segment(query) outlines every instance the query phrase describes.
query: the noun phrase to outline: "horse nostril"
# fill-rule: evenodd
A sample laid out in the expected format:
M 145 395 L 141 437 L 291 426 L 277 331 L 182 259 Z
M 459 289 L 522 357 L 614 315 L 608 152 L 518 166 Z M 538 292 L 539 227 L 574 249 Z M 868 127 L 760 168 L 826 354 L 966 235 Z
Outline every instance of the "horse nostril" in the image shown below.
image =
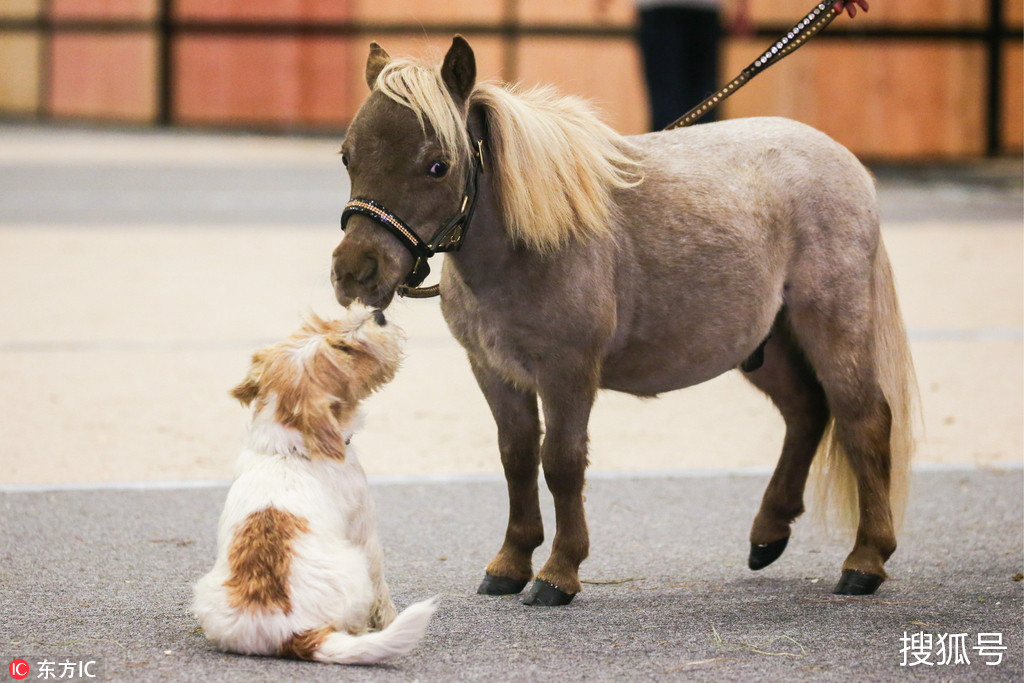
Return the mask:
M 361 261 L 358 268 L 353 274 L 355 278 L 360 284 L 367 285 L 371 283 L 376 277 L 378 270 L 378 261 L 374 258 L 368 256 Z

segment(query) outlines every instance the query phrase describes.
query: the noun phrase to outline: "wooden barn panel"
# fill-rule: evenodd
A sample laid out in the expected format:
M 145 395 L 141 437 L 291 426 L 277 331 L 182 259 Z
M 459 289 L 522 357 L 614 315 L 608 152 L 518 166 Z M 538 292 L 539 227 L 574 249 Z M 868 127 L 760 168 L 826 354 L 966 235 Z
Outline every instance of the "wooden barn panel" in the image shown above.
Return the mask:
M 40 74 L 39 67 L 40 40 L 35 34 L 28 32 L 6 32 L 0 34 L 0 101 L 0 113 L 27 115 L 37 112 Z
M 518 21 L 524 24 L 557 24 L 612 26 L 624 26 L 631 25 L 635 18 L 635 3 L 631 0 L 563 0 L 556 2 L 549 0 L 518 0 Z
M 987 2 L 977 0 L 869 0 L 870 12 L 864 13 L 858 10 L 856 17 L 852 20 L 845 14 L 833 23 L 832 28 L 852 29 L 881 24 L 892 25 L 947 26 L 952 25 L 981 26 L 987 22 Z M 809 11 L 814 4 L 805 0 L 750 0 L 751 17 L 758 22 L 785 25 L 792 24 Z
M 346 85 L 344 81 L 351 41 L 341 38 L 317 38 L 303 40 L 300 50 L 300 60 L 296 77 L 299 83 L 298 120 L 302 125 L 340 127 L 345 109 L 349 106 Z
M 174 4 L 175 16 L 188 19 L 233 20 L 247 20 L 342 21 L 350 18 L 353 0 L 176 0 Z
M 935 157 L 972 155 L 984 153 L 985 52 L 982 46 L 955 46 L 936 43 L 916 43 L 894 48 L 882 54 L 885 78 L 880 92 L 886 96 L 883 118 L 876 121 L 888 133 L 885 146 L 877 153 L 902 157 Z
M 1009 26 L 1019 29 L 1024 22 L 1024 3 L 1019 0 L 1004 0 L 1004 20 Z
M 0 18 L 9 19 L 20 19 L 37 17 L 41 12 L 42 0 L 3 0 L 0 4 Z
M 730 99 L 726 106 L 729 116 L 780 115 L 803 121 L 828 133 L 860 155 L 871 158 L 932 157 L 951 157 L 981 154 L 984 149 L 984 50 L 980 47 L 926 42 L 891 43 L 882 51 L 872 41 L 812 44 L 763 74 Z M 736 73 L 758 55 L 759 44 L 737 40 L 728 48 L 726 74 Z
M 53 17 L 64 19 L 72 18 L 105 19 L 151 19 L 157 16 L 158 10 L 158 0 L 50 0 L 50 12 Z
M 73 34 L 55 34 L 52 45 L 50 112 L 57 117 L 76 117 L 138 122 L 153 121 L 155 114 L 156 66 L 156 42 L 153 36 L 145 33 L 109 35 Z
M 388 34 L 381 36 L 364 35 L 353 38 L 345 78 L 348 89 L 347 107 L 342 118 L 347 124 L 369 93 L 365 80 L 365 67 L 371 41 L 376 40 L 393 56 L 409 56 L 440 61 L 451 43 L 451 38 L 447 36 L 436 36 L 426 37 L 421 34 Z M 468 36 L 476 60 L 478 80 L 501 80 L 503 46 L 500 37 Z
M 362 23 L 421 24 L 437 23 L 450 24 L 494 24 L 502 19 L 503 0 L 433 0 L 426 2 L 409 2 L 409 0 L 353 0 L 353 17 Z
M 348 106 L 345 79 L 347 74 L 348 42 L 342 38 L 298 38 L 271 36 L 187 36 L 175 44 L 174 57 L 177 74 L 174 96 L 175 118 L 184 123 L 200 123 L 284 126 L 292 124 L 306 126 L 338 126 Z
M 648 119 L 646 94 L 643 86 L 640 59 L 635 43 L 630 39 L 616 39 L 558 38 L 538 37 L 521 39 L 518 59 L 519 80 L 525 85 L 553 84 L 563 93 L 581 96 L 593 101 L 602 112 L 602 118 L 618 131 L 627 134 L 646 132 Z
M 730 98 L 723 106 L 723 114 L 731 119 L 752 116 L 784 116 L 813 124 L 819 119 L 816 93 L 812 91 L 814 86 L 813 77 L 816 62 L 822 59 L 821 42 L 802 47 L 800 52 L 759 75 Z M 763 51 L 763 41 L 755 39 L 734 39 L 729 41 L 723 55 L 723 80 L 731 78 L 745 67 Z
M 1024 49 L 1019 43 L 1008 48 L 1004 56 L 1003 118 L 1002 123 L 1003 151 L 1010 153 L 1020 153 L 1024 147 Z

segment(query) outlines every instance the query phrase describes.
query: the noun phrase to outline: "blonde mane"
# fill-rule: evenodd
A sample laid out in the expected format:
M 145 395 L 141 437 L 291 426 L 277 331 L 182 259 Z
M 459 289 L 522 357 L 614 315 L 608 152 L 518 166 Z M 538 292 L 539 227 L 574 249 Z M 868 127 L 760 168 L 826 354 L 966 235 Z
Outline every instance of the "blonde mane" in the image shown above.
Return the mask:
M 628 140 L 600 120 L 591 104 L 580 98 L 560 95 L 548 86 L 522 91 L 514 86 L 504 86 L 491 82 L 478 83 L 468 97 L 468 106 L 462 111 L 450 94 L 441 77 L 440 67 L 406 59 L 393 59 L 379 74 L 374 89 L 414 112 L 425 132 L 430 126 L 453 165 L 468 173 L 471 144 L 467 133 L 466 111 L 475 106 L 481 106 L 486 116 L 488 138 L 485 149 L 485 164 L 496 179 L 494 188 L 510 238 L 532 249 L 546 253 L 557 249 L 574 237 L 609 235 L 613 218 L 612 191 L 637 185 L 641 180 L 638 153 Z

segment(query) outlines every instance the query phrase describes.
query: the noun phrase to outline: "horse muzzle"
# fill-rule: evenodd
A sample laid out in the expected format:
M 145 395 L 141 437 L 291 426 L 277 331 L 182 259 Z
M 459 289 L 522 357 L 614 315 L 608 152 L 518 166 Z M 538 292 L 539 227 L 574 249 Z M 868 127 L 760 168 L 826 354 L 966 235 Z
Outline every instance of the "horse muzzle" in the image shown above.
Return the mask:
M 345 238 L 334 251 L 332 260 L 331 279 L 336 299 L 343 306 L 347 306 L 357 299 L 372 308 L 383 309 L 387 308 L 393 299 L 403 274 L 402 266 L 395 264 L 395 259 L 402 262 L 403 258 L 393 259 L 371 242 L 365 244 L 353 234 Z

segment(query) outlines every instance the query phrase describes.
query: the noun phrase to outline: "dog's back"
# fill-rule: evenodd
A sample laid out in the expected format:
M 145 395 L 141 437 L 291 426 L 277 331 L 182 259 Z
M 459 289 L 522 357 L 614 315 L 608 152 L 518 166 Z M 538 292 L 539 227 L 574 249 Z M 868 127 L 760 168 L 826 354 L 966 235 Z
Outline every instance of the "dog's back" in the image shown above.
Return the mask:
M 244 654 L 285 656 L 331 663 L 368 664 L 410 652 L 420 641 L 436 605 L 430 600 L 409 607 L 381 632 L 366 632 L 373 608 L 383 600 L 390 606 L 390 597 L 380 595 L 370 568 L 380 561 L 373 521 L 373 512 L 362 470 L 351 450 L 343 463 L 290 456 L 266 456 L 247 451 L 239 458 L 239 473 L 228 494 L 218 533 L 218 556 L 214 567 L 196 586 L 193 610 L 209 640 L 222 649 Z
M 364 628 L 374 599 L 365 549 L 352 544 L 346 532 L 352 494 L 361 500 L 365 491 L 352 492 L 332 499 L 345 484 L 358 480 L 355 459 L 349 456 L 344 463 L 309 460 L 291 456 L 261 455 L 248 450 L 239 458 L 239 473 L 230 490 L 219 524 L 217 560 L 212 571 L 200 580 L 196 588 L 194 610 L 208 638 L 221 648 L 245 654 L 275 655 L 294 634 L 328 625 L 358 632 Z

